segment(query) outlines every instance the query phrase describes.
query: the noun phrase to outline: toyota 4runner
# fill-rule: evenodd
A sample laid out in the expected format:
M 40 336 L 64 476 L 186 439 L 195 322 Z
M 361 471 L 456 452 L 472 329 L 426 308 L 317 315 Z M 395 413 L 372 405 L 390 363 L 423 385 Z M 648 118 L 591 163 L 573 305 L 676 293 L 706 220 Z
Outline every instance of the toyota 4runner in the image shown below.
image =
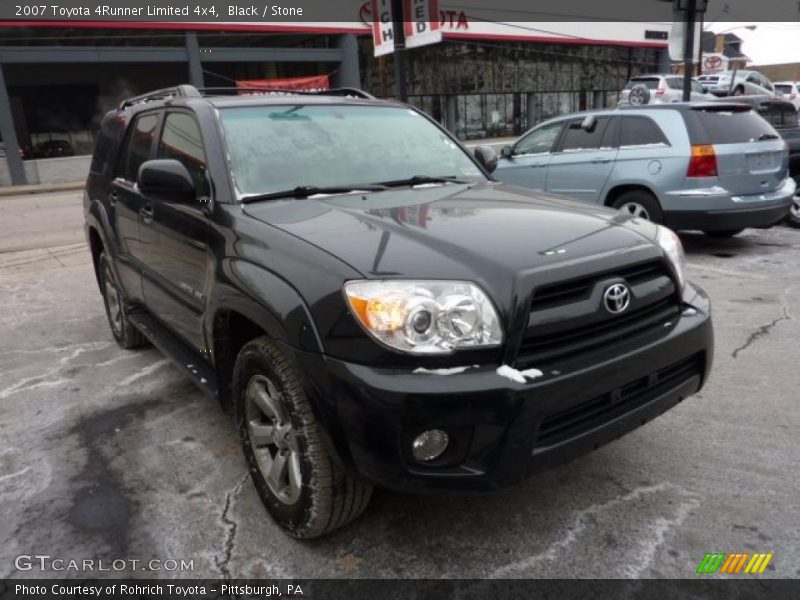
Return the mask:
M 490 490 L 515 484 L 531 473 L 585 453 L 640 426 L 699 390 L 710 372 L 713 342 L 709 300 L 699 288 L 685 281 L 681 243 L 672 231 L 634 216 L 499 183 L 489 175 L 498 157 L 482 146 L 471 156 L 455 138 L 418 110 L 349 89 L 316 94 L 278 93 L 245 96 L 181 86 L 130 99 L 104 117 L 84 196 L 87 235 L 111 330 L 124 349 L 152 343 L 234 416 L 253 483 L 270 514 L 291 536 L 314 537 L 348 523 L 365 509 L 374 485 L 397 490 Z

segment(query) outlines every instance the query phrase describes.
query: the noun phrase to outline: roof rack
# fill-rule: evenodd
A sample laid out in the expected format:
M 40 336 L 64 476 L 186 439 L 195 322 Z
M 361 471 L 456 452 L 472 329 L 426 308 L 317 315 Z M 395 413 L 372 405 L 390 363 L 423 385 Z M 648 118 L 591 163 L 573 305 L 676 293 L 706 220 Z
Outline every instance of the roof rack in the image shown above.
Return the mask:
M 375 99 L 374 96 L 360 89 L 347 87 L 321 90 L 304 90 L 277 88 L 267 87 L 244 86 L 240 87 L 210 87 L 200 88 L 196 90 L 199 94 L 204 96 L 219 95 L 224 95 L 228 94 L 233 95 L 245 92 L 250 92 L 268 94 L 291 95 L 321 95 L 330 96 L 353 97 L 364 99 Z
M 139 104 L 149 102 L 177 97 L 201 97 L 200 93 L 194 86 L 188 85 L 179 85 L 149 92 L 145 94 L 126 99 L 119 105 L 119 109 L 123 110 L 128 107 Z

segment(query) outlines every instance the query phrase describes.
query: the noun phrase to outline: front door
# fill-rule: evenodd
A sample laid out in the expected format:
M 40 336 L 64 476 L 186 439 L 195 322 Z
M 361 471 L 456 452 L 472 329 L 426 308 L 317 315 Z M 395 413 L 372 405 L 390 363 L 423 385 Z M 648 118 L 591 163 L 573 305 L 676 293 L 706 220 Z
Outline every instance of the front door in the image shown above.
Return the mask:
M 547 124 L 533 130 L 518 141 L 512 149 L 512 155 L 507 158 L 501 158 L 493 175 L 502 182 L 537 189 L 544 190 L 547 170 L 550 161 L 552 149 L 563 126 L 563 121 Z
M 203 318 L 208 291 L 209 271 L 213 265 L 208 246 L 208 211 L 210 207 L 210 186 L 206 171 L 206 157 L 198 124 L 192 113 L 175 110 L 166 113 L 156 153 L 157 158 L 178 160 L 186 166 L 194 181 L 197 196 L 189 201 L 173 201 L 145 198 L 147 212 L 141 223 L 145 267 L 143 277 L 144 296 L 148 309 L 161 321 L 199 352 L 206 347 L 203 331 Z

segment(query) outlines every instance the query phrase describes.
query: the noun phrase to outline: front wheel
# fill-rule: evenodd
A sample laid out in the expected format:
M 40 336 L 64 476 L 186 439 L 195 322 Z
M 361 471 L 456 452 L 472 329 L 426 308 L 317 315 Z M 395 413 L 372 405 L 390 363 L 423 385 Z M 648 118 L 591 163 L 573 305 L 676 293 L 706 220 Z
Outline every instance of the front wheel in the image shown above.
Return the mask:
M 796 228 L 800 228 L 800 195 L 793 197 L 793 201 L 786 219 L 787 224 L 791 226 Z
M 307 397 L 304 375 L 276 342 L 265 336 L 251 341 L 243 347 L 237 358 L 234 370 L 235 417 L 244 453 L 253 482 L 263 503 L 275 521 L 289 534 L 298 538 L 311 538 L 320 536 L 349 523 L 364 511 L 371 497 L 372 487 L 353 476 L 332 459 L 323 440 L 322 430 Z
M 733 96 L 743 96 L 745 92 L 743 87 L 740 86 L 735 88 L 733 92 Z
M 611 204 L 611 206 L 634 217 L 652 221 L 659 224 L 663 223 L 663 213 L 657 199 L 651 194 L 644 190 L 632 190 L 624 193 Z

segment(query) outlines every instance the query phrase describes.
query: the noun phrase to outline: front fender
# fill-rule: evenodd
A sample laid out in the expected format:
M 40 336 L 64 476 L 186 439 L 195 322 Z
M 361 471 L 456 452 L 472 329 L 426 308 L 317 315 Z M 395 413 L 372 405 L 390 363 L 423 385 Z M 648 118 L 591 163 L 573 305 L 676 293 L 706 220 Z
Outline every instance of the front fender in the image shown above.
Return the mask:
M 306 303 L 296 289 L 270 271 L 248 261 L 236 259 L 224 259 L 220 267 L 220 277 L 210 297 L 208 315 L 215 315 L 222 311 L 235 311 L 255 323 L 272 338 L 280 341 L 293 348 L 305 351 L 321 353 L 323 349 L 321 341 Z M 213 340 L 214 318 L 206 320 L 205 328 L 206 340 Z

